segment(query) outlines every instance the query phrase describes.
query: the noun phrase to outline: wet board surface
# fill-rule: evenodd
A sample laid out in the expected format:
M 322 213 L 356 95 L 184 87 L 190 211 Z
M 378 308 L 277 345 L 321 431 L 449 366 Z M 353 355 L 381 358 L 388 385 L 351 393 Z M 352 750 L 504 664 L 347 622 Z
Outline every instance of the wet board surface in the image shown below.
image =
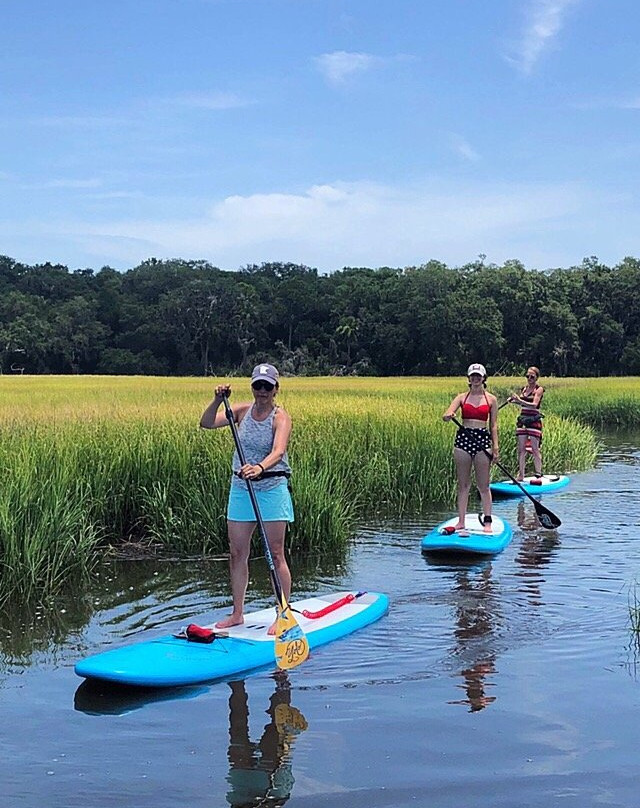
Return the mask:
M 525 477 L 522 485 L 527 493 L 533 496 L 545 493 L 550 493 L 563 488 L 569 484 L 571 478 L 566 475 L 544 475 L 539 478 L 532 476 Z M 510 480 L 491 483 L 490 486 L 492 493 L 501 496 L 521 497 L 525 496 L 522 490 L 514 483 Z
M 92 655 L 78 662 L 75 667 L 76 674 L 83 678 L 144 687 L 171 687 L 196 684 L 226 677 L 275 663 L 274 637 L 266 632 L 275 619 L 275 606 L 253 612 L 245 613 L 245 624 L 224 630 L 225 636 L 219 636 L 210 644 L 194 642 L 171 635 L 166 635 Z M 314 619 L 295 613 L 296 620 L 306 635 L 311 649 L 345 636 L 381 618 L 388 610 L 389 599 L 383 593 L 367 592 L 322 617 Z M 343 591 L 321 595 L 290 603 L 294 610 L 316 612 L 354 592 Z M 207 628 L 215 628 L 212 622 Z
M 477 514 L 467 514 L 465 524 L 470 535 L 465 537 L 455 533 L 447 533 L 444 529 L 454 527 L 458 521 L 457 516 L 443 522 L 438 525 L 421 540 L 421 550 L 426 553 L 492 555 L 501 552 L 510 542 L 512 538 L 512 529 L 510 525 L 498 516 L 493 516 L 492 533 L 486 533 L 480 522 Z

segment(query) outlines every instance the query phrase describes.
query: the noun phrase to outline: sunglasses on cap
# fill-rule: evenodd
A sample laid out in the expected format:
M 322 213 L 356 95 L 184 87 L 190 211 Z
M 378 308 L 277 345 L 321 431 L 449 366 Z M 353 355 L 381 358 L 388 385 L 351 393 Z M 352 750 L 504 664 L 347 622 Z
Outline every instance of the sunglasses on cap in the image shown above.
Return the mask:
M 256 391 L 263 390 L 270 392 L 274 389 L 275 385 L 265 380 L 257 380 L 251 384 L 252 389 Z

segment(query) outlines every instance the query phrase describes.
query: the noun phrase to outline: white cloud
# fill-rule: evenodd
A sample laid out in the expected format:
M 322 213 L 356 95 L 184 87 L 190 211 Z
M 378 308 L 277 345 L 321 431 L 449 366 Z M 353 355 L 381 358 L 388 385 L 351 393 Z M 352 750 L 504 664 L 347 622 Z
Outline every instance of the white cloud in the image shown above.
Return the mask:
M 171 105 L 185 107 L 194 109 L 217 110 L 223 110 L 244 107 L 249 105 L 253 102 L 234 93 L 221 91 L 213 91 L 208 93 L 188 93 L 171 98 L 163 99 L 163 103 Z
M 451 146 L 455 153 L 467 160 L 471 162 L 476 162 L 480 159 L 480 155 L 473 148 L 464 137 L 456 134 L 451 135 Z
M 25 183 L 18 186 L 23 190 L 37 190 L 60 189 L 77 189 L 96 188 L 102 186 L 102 181 L 96 178 L 84 179 L 59 178 L 30 183 Z
M 365 72 L 384 60 L 370 54 L 364 53 L 340 51 L 330 52 L 314 58 L 319 70 L 328 82 L 335 85 L 343 84 L 347 79 L 355 74 Z
M 614 109 L 619 110 L 635 110 L 640 109 L 640 96 L 636 95 L 630 95 L 625 97 L 619 96 L 602 96 L 589 98 L 577 101 L 571 100 L 568 105 L 574 109 L 590 111 L 593 110 Z
M 629 110 L 640 109 L 640 97 L 632 98 L 618 101 L 614 106 L 620 109 L 625 109 Z
M 114 256 L 132 265 L 149 256 L 164 257 L 205 258 L 226 269 L 264 260 L 292 260 L 318 267 L 322 272 L 348 265 L 412 265 L 437 256 L 450 263 L 461 263 L 483 251 L 498 261 L 514 255 L 528 261 L 553 240 L 554 234 L 570 227 L 574 217 L 589 216 L 594 204 L 593 194 L 580 185 L 546 184 L 453 187 L 451 183 L 398 187 L 362 182 L 316 185 L 301 193 L 274 193 L 230 196 L 216 203 L 197 220 L 128 220 L 94 223 L 76 222 L 56 225 L 56 238 L 66 238 L 87 253 L 111 262 Z
M 121 129 L 139 125 L 151 110 L 162 115 L 166 114 L 166 107 L 219 111 L 249 106 L 255 102 L 232 92 L 218 91 L 209 92 L 188 92 L 171 97 L 155 98 L 139 101 L 116 114 L 45 115 L 27 119 L 29 125 L 67 130 L 80 129 L 93 129 L 102 131 L 116 128 Z
M 562 29 L 566 14 L 570 6 L 577 4 L 581 0 L 532 0 L 527 10 L 527 22 L 521 40 L 515 48 L 515 56 L 509 60 L 516 64 L 523 73 L 530 74 L 543 51 L 551 45 Z
M 127 118 L 107 115 L 59 115 L 57 116 L 43 116 L 30 119 L 29 124 L 34 125 L 65 129 L 102 129 L 106 127 L 120 127 L 128 125 L 129 122 Z

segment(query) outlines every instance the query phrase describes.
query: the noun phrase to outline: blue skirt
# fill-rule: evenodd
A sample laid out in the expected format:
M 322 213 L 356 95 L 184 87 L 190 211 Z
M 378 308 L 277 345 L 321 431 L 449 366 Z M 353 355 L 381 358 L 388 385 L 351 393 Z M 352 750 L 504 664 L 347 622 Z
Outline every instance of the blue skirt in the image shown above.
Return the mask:
M 286 480 L 283 480 L 281 484 L 267 490 L 261 490 L 254 488 L 261 516 L 264 522 L 279 521 L 294 522 L 293 504 Z M 247 489 L 243 486 L 231 485 L 229 494 L 227 514 L 227 519 L 231 521 L 244 522 L 256 522 L 256 516 Z

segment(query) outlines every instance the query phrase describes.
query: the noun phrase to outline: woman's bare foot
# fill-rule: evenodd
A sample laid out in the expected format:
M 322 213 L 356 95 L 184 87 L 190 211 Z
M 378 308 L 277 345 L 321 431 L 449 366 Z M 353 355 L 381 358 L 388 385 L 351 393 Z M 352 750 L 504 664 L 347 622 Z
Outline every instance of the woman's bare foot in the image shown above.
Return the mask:
M 268 636 L 273 636 L 276 634 L 276 630 L 277 620 L 275 620 L 269 628 L 267 632 Z
M 238 616 L 231 614 L 230 616 L 216 623 L 215 624 L 215 628 L 224 629 L 243 624 L 244 623 L 244 619 L 243 615 Z

